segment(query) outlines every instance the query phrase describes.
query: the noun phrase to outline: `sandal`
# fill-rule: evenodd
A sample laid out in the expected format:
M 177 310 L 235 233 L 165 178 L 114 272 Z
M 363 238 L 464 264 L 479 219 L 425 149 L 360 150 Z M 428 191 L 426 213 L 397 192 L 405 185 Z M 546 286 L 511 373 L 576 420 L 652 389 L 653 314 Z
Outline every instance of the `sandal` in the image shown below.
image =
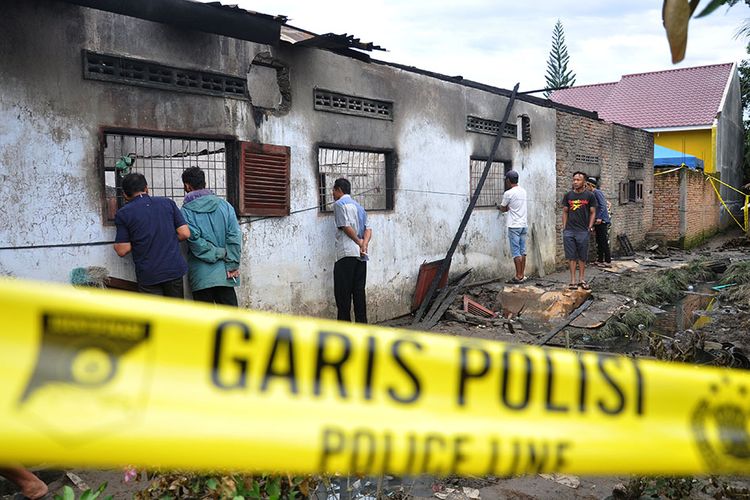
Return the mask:
M 524 280 L 520 280 L 514 277 L 514 278 L 511 279 L 506 281 L 507 284 L 519 284 L 523 283 Z
M 574 283 L 570 283 L 567 288 L 570 290 L 577 290 L 577 289 L 579 285 L 578 285 Z
M 578 284 L 578 287 L 582 288 L 584 290 L 589 290 L 591 289 L 589 284 L 585 281 L 583 281 Z

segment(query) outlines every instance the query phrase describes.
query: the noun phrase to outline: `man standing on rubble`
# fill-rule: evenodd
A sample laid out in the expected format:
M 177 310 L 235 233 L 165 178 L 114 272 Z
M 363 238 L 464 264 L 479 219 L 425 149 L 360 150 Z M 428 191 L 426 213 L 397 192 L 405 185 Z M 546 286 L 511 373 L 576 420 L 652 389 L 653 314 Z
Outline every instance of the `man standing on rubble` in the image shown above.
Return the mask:
M 198 167 L 190 167 L 181 174 L 186 194 L 183 204 L 182 211 L 189 225 L 191 234 L 188 240 L 188 253 L 189 281 L 193 297 L 197 301 L 236 306 L 238 302 L 235 290 L 239 283 L 242 236 L 234 209 L 229 203 L 206 188 L 205 173 Z
M 510 246 L 515 268 L 515 276 L 507 283 L 519 284 L 526 280 L 525 274 L 526 254 L 527 219 L 527 195 L 525 189 L 518 185 L 519 177 L 517 171 L 511 170 L 505 174 L 505 189 L 501 203 L 497 208 L 502 212 L 508 214 L 507 227 Z
M 365 286 L 366 282 L 368 251 L 368 246 L 373 232 L 367 225 L 367 215 L 362 206 L 351 198 L 351 184 L 346 178 L 340 178 L 335 181 L 332 194 L 335 201 L 333 207 L 336 229 L 335 245 L 336 261 L 334 267 L 334 292 L 337 309 L 337 320 L 351 321 L 351 313 L 352 301 L 354 305 L 355 322 L 360 323 L 367 323 Z
M 565 255 L 569 262 L 570 278 L 569 289 L 581 288 L 589 291 L 589 286 L 585 280 L 585 265 L 588 255 L 590 234 L 593 230 L 596 213 L 597 203 L 595 195 L 585 188 L 587 177 L 585 173 L 578 171 L 573 174 L 572 190 L 565 194 L 562 200 L 563 210 L 562 218 L 563 232 L 563 243 Z M 578 279 L 576 282 L 576 267 L 578 267 Z
M 118 210 L 115 217 L 117 231 L 114 246 L 115 251 L 121 258 L 132 252 L 139 291 L 143 293 L 180 298 L 184 297 L 182 278 L 187 271 L 187 264 L 180 251 L 179 242 L 188 239 L 190 235 L 189 227 L 176 205 L 170 198 L 149 196 L 146 178 L 141 173 L 131 173 L 122 178 L 122 188 L 127 204 Z

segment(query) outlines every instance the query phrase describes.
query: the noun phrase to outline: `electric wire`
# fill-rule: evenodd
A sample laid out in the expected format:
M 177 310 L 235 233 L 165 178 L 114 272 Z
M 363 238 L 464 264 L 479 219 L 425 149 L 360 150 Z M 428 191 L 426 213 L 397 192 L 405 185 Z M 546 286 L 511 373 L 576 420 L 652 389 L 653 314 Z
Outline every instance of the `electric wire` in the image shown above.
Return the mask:
M 69 243 L 30 245 L 0 246 L 0 251 L 9 250 L 18 250 L 83 247 L 108 245 L 116 243 L 113 241 L 95 241 L 93 242 Z M 442 191 L 410 189 L 408 188 L 386 188 L 386 190 L 423 194 L 448 196 L 463 197 L 470 198 L 470 193 L 457 193 Z M 335 201 L 330 201 L 325 203 L 292 211 L 290 211 L 289 216 L 314 210 L 321 210 L 321 207 L 327 207 L 335 203 Z M 279 216 L 265 216 L 254 218 L 247 218 L 239 222 L 241 225 L 254 223 L 270 219 L 279 219 Z M 540 198 L 527 198 L 527 202 L 545 204 L 549 204 L 549 199 L 541 199 Z M 376 190 L 380 191 L 380 188 L 376 187 L 353 194 L 355 198 Z M 699 209 L 688 209 L 684 212 L 693 212 L 704 211 Z M 478 207 L 481 208 L 490 208 L 488 207 Z

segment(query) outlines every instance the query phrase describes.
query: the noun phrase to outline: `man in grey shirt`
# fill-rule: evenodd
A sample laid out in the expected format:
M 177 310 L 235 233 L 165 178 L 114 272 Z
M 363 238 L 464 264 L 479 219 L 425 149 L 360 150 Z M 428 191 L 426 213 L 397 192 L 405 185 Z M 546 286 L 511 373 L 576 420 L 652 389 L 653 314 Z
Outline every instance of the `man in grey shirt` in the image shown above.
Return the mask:
M 364 209 L 355 201 L 351 197 L 351 184 L 346 178 L 340 178 L 335 181 L 333 188 L 333 197 L 335 201 L 333 206 L 335 223 L 337 228 L 335 244 L 336 261 L 334 267 L 334 292 L 337 308 L 337 320 L 351 321 L 351 307 L 353 301 L 355 318 L 356 323 L 367 323 L 365 286 L 366 282 L 368 245 L 372 234 L 371 230 L 367 225 L 367 215 Z

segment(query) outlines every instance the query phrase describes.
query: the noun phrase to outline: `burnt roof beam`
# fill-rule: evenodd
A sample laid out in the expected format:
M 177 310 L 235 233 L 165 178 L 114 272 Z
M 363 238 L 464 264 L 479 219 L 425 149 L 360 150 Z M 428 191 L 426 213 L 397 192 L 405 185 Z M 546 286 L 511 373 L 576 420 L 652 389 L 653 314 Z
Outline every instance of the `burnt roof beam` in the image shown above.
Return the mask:
M 62 0 L 69 3 L 100 10 L 202 32 L 216 34 L 253 42 L 277 46 L 279 41 L 282 22 L 269 15 L 253 13 L 240 9 L 223 6 L 219 4 L 206 4 L 188 0 Z

